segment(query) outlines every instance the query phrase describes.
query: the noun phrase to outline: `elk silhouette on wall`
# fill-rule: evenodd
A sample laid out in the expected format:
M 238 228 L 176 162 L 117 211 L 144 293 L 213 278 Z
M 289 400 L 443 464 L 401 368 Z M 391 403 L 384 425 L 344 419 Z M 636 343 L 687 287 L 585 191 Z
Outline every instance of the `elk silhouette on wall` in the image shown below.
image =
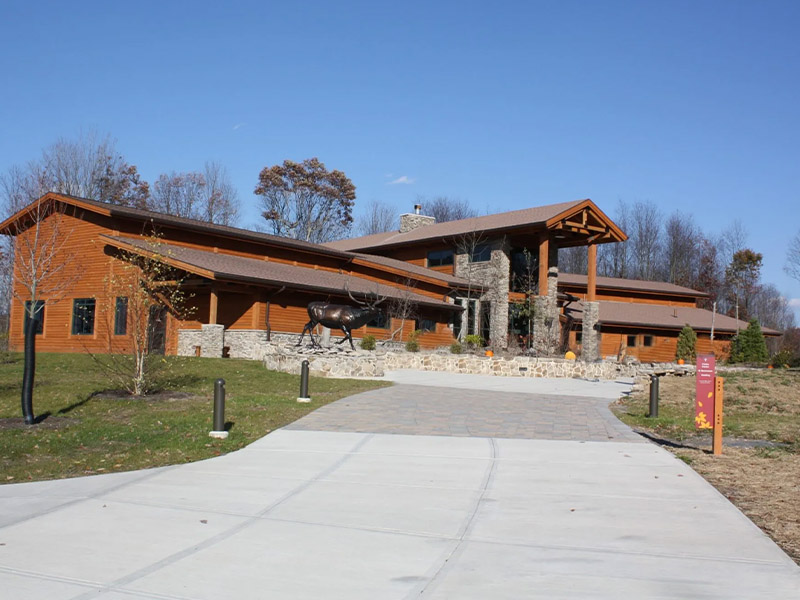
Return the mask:
M 353 329 L 358 329 L 376 317 L 380 312 L 378 305 L 387 298 L 380 298 L 376 293 L 373 301 L 362 302 L 354 298 L 348 288 L 347 292 L 350 298 L 357 303 L 360 307 L 317 301 L 309 303 L 307 309 L 310 320 L 305 326 L 297 345 L 301 345 L 307 331 L 315 348 L 319 346 L 312 332 L 313 328 L 318 324 L 331 329 L 341 329 L 346 336 L 337 343 L 341 344 L 348 340 L 351 346 L 355 351 L 351 333 Z

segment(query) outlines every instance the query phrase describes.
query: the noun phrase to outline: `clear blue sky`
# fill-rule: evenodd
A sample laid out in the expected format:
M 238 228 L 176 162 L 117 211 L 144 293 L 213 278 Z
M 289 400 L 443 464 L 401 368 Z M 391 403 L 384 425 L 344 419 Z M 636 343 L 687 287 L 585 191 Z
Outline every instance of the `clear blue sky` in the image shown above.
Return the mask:
M 706 232 L 720 231 L 739 217 L 749 230 L 749 245 L 764 255 L 763 279 L 776 285 L 800 306 L 800 285 L 782 272 L 788 240 L 800 229 L 800 2 L 682 1 L 658 2 L 322 2 L 8 2 L 0 5 L 0 171 L 34 157 L 57 138 L 92 129 L 114 136 L 123 155 L 151 182 L 160 172 L 199 170 L 207 159 L 219 160 L 230 170 L 244 206 L 243 227 L 258 219 L 252 189 L 263 166 L 317 156 L 330 168 L 342 169 L 357 185 L 358 205 L 377 198 L 409 211 L 418 195 L 466 198 L 479 212 L 494 212 L 588 197 L 612 214 L 618 201 L 652 200 L 666 212 L 678 210 L 693 214 Z

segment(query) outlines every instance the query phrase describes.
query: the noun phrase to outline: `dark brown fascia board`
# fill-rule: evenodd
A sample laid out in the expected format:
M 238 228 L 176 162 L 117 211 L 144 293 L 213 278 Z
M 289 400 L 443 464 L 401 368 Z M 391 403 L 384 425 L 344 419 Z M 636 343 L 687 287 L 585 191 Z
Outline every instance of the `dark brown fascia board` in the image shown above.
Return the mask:
M 638 324 L 622 323 L 610 321 L 601 321 L 598 323 L 601 327 L 604 325 L 622 328 L 640 330 L 644 328 L 652 330 L 678 332 L 682 329 L 685 324 L 674 328 L 665 326 L 659 326 L 647 324 Z M 713 331 L 728 334 L 735 334 L 737 330 L 735 329 L 715 327 Z M 781 333 L 770 329 L 762 330 L 765 335 L 776 337 L 782 335 Z M 710 334 L 711 327 L 694 327 L 693 330 Z M 582 322 L 582 317 L 573 317 L 575 322 Z
M 353 259 L 351 263 L 368 267 L 398 275 L 405 275 L 412 279 L 429 283 L 442 287 L 451 288 L 455 286 L 462 286 L 467 284 L 453 281 L 446 279 L 438 279 L 410 271 L 402 270 L 398 267 L 392 267 L 371 261 L 366 257 L 359 256 Z
M 310 284 L 291 284 L 275 279 L 260 278 L 227 274 L 208 270 L 172 257 L 158 254 L 159 259 L 172 266 L 214 281 L 226 282 L 225 281 L 253 284 L 264 287 L 271 287 L 277 285 L 290 285 L 292 289 L 319 291 L 327 293 L 343 291 Z M 154 258 L 157 253 L 143 249 L 133 245 L 122 242 L 101 234 L 100 236 L 107 244 L 122 250 L 144 255 Z M 418 304 L 436 308 L 457 311 L 462 311 L 463 307 L 438 300 L 431 299 L 426 301 L 417 301 Z M 425 296 L 419 295 L 422 299 Z

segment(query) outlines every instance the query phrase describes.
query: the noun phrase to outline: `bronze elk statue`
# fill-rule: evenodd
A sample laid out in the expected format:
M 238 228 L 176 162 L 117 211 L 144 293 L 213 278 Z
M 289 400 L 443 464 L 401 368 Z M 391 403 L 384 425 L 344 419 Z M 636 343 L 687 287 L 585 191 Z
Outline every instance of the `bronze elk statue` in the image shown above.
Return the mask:
M 297 345 L 300 346 L 307 331 L 314 347 L 319 345 L 315 339 L 312 330 L 318 324 L 331 329 L 341 329 L 346 336 L 337 343 L 341 344 L 348 340 L 351 346 L 355 351 L 351 333 L 353 329 L 358 329 L 376 317 L 380 312 L 378 305 L 387 298 L 379 298 L 377 294 L 372 302 L 361 302 L 354 298 L 348 289 L 349 297 L 360 307 L 317 301 L 309 303 L 307 309 L 310 321 L 305 325 Z

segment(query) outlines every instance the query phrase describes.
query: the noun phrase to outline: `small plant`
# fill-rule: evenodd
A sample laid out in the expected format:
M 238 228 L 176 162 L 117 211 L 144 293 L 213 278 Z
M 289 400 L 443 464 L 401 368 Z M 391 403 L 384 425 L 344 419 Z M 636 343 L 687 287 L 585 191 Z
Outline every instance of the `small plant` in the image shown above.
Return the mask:
M 788 349 L 784 349 L 773 355 L 774 356 L 770 359 L 770 363 L 773 367 L 780 368 L 788 366 L 792 361 L 794 357 L 792 352 Z
M 467 346 L 470 350 L 474 350 L 483 346 L 483 342 L 484 342 L 483 338 L 479 335 L 476 334 L 466 335 L 465 340 Z
M 365 350 L 370 351 L 374 351 L 376 347 L 376 340 L 374 336 L 370 334 L 366 334 L 362 339 L 360 343 L 360 347 Z
M 420 349 L 418 338 L 421 333 L 421 330 L 415 330 L 410 334 L 407 342 L 406 343 L 405 347 L 408 352 L 418 352 Z
M 690 326 L 687 323 L 682 329 L 678 337 L 676 353 L 676 359 L 681 360 L 694 360 L 696 357 L 696 348 L 697 338 L 696 334 Z
M 450 352 L 453 354 L 461 354 L 463 351 L 463 347 L 461 343 L 457 340 L 451 344 L 450 348 Z

